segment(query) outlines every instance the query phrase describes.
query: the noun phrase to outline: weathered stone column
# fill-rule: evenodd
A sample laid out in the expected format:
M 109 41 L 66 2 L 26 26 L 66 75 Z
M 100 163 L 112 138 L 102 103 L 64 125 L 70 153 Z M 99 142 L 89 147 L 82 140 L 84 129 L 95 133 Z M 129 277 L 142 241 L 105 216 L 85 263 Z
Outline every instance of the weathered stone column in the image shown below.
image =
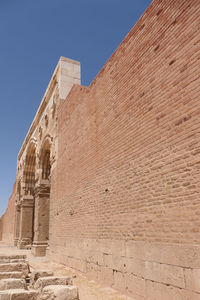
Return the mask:
M 16 205 L 15 216 L 15 229 L 14 234 L 15 232 L 14 241 L 14 246 L 17 246 L 19 240 L 20 232 L 20 218 L 21 210 L 21 206 L 18 202 Z
M 33 236 L 33 224 L 34 204 L 34 199 L 32 195 L 24 195 L 21 201 L 21 205 L 20 224 L 20 230 L 18 244 L 18 248 L 22 249 L 26 247 L 27 245 L 31 245 L 32 244 Z
M 35 192 L 35 210 L 34 231 L 34 241 L 32 247 L 32 254 L 35 256 L 45 256 L 46 253 L 46 249 L 48 245 L 49 237 L 49 210 L 50 190 L 49 181 L 47 180 L 42 180 L 40 184 L 36 187 Z

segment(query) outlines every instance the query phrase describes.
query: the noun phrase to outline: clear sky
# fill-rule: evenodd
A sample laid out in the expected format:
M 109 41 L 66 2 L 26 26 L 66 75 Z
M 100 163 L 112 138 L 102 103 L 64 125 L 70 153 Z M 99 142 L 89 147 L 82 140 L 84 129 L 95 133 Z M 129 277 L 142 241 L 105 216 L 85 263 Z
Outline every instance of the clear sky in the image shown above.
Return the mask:
M 0 0 L 0 217 L 5 210 L 15 181 L 17 156 L 21 146 L 45 91 L 52 74 L 60 56 L 76 59 L 81 62 L 82 85 L 89 85 L 99 71 L 143 13 L 150 4 L 152 0 Z

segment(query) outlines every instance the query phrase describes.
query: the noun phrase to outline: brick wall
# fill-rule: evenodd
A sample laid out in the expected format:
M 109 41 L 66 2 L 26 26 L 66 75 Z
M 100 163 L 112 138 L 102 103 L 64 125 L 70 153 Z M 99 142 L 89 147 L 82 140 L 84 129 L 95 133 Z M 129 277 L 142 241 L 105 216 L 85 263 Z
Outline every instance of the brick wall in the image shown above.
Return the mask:
M 13 189 L 13 191 L 8 203 L 8 207 L 4 215 L 2 216 L 0 224 L 0 236 L 3 241 L 7 244 L 9 245 L 13 245 L 14 239 L 14 234 L 15 216 L 15 208 L 16 190 L 16 184 L 14 184 Z
M 200 186 L 199 182 L 200 164 L 200 102 L 199 98 L 200 84 L 199 70 L 200 46 L 199 30 L 200 26 L 200 2 L 195 0 L 159 1 L 155 0 L 146 11 L 99 73 L 89 87 L 74 86 L 66 100 L 60 104 L 58 118 L 58 138 L 59 148 L 57 166 L 52 175 L 52 185 L 50 231 L 50 254 L 52 259 L 66 264 L 81 271 L 91 278 L 100 280 L 138 299 L 200 299 L 200 285 L 198 279 L 200 275 L 199 217 L 200 205 L 199 196 Z

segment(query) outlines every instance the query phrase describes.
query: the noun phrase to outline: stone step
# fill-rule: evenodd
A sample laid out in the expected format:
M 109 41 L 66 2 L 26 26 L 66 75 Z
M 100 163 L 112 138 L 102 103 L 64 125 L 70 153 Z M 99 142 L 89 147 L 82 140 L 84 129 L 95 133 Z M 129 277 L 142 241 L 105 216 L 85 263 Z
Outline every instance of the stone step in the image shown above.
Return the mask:
M 0 264 L 11 263 L 27 263 L 26 259 L 1 259 L 0 262 Z
M 25 279 L 20 279 L 10 278 L 8 279 L 1 279 L 0 282 L 0 290 L 19 289 L 27 289 L 27 287 Z
M 25 278 L 25 276 L 23 272 L 0 272 L 0 280 L 3 279 L 15 278 L 16 279 L 21 279 Z
M 0 291 L 0 300 L 37 300 L 38 298 L 39 292 L 34 290 L 28 290 L 28 291 L 21 289 L 14 289 L 10 290 Z
M 40 271 L 35 271 L 31 272 L 30 279 L 30 286 L 31 288 L 34 287 L 35 282 L 40 278 L 43 277 L 48 277 L 52 276 L 51 277 L 53 276 L 53 272 L 49 271 L 42 270 Z
M 28 257 L 25 255 L 0 255 L 0 260 L 4 260 L 5 259 L 9 260 L 14 259 L 25 259 Z
M 46 287 L 45 287 L 40 294 L 38 298 L 38 300 L 47 300 L 51 299 L 60 300 L 60 299 L 65 300 L 79 300 L 79 297 L 78 288 L 74 286 L 58 285 L 51 285 Z
M 0 264 L 0 272 L 22 272 L 25 274 L 23 275 L 28 275 L 29 269 L 29 267 L 27 263 L 7 263 L 3 264 Z
M 37 280 L 34 285 L 34 289 L 42 290 L 45 287 L 51 285 L 72 285 L 72 278 L 68 276 L 58 276 L 60 277 L 54 276 L 51 276 L 47 277 L 42 277 Z

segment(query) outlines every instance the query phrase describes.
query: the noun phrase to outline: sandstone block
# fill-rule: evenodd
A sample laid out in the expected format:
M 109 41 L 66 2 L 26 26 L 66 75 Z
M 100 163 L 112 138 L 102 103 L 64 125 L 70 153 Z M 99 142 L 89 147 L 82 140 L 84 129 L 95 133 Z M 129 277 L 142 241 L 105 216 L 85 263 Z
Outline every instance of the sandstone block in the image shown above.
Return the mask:
M 0 280 L 3 279 L 14 278 L 18 279 L 19 278 L 23 278 L 25 277 L 24 273 L 20 272 L 0 272 Z
M 26 263 L 28 262 L 24 259 L 10 259 L 10 263 Z
M 25 259 L 28 257 L 25 255 L 7 255 L 9 256 L 5 255 L 0 255 L 0 260 L 5 259 L 10 259 L 8 260 L 15 259 Z
M 25 289 L 27 288 L 25 279 L 18 279 L 10 278 L 8 279 L 1 279 L 0 282 L 0 290 L 19 289 Z
M 158 300 L 156 299 L 163 300 L 200 300 L 200 294 L 194 292 L 179 288 L 174 287 L 174 286 L 162 284 L 146 280 L 146 295 L 148 296 L 148 300 Z
M 120 292 L 125 293 L 126 291 L 126 281 L 125 274 L 121 272 L 119 272 L 115 270 L 113 274 L 114 278 L 114 286 L 112 286 L 120 291 Z
M 27 263 L 9 263 L 5 264 L 0 264 L 0 272 L 21 272 L 25 274 L 26 275 L 28 275 L 29 270 L 28 265 Z
M 49 271 L 35 271 L 31 273 L 30 280 L 30 287 L 33 287 L 35 283 L 38 279 L 42 277 L 46 277 L 53 276 L 53 272 Z
M 127 241 L 126 244 L 126 257 L 138 259 L 146 261 L 150 261 L 157 262 L 165 264 L 169 264 L 183 267 L 196 268 L 200 268 L 200 247 L 196 245 L 187 245 L 175 244 L 157 243 L 149 242 L 131 241 Z
M 141 277 L 145 277 L 145 261 L 139 260 L 141 259 L 137 259 L 126 257 L 123 258 L 123 259 L 125 267 L 125 271 L 130 274 L 132 274 Z
M 0 300 L 37 300 L 37 299 L 39 292 L 34 290 L 24 291 L 26 290 L 20 289 L 14 289 L 10 290 L 0 291 Z
M 54 286 L 56 285 L 51 286 L 51 285 L 44 288 L 39 298 L 39 300 L 79 300 L 79 297 L 78 288 L 74 286 L 66 286 L 60 285 Z
M 185 269 L 185 273 L 186 287 L 187 289 L 200 293 L 200 269 Z
M 26 259 L 22 258 L 1 258 L 0 260 L 0 264 L 11 263 L 25 263 L 26 261 Z
M 124 259 L 122 257 L 114 255 L 105 255 L 104 253 L 104 261 L 105 267 L 107 267 L 111 269 L 114 269 L 118 271 L 123 272 L 125 271 L 124 263 Z
M 98 281 L 102 282 L 103 284 L 107 283 L 105 284 L 111 286 L 114 284 L 114 277 L 113 270 L 105 267 L 101 267 L 98 273 Z
M 72 285 L 72 278 L 67 276 L 58 277 L 54 276 L 51 276 L 47 277 L 42 277 L 37 280 L 34 285 L 34 289 L 38 289 L 41 290 L 45 287 L 51 285 Z
M 139 297 L 144 297 L 146 296 L 145 281 L 144 279 L 136 276 L 127 274 L 126 277 L 126 283 L 127 289 L 130 294 L 134 295 L 134 297 L 138 296 Z
M 150 280 L 162 283 L 169 284 L 173 285 L 178 287 L 185 288 L 185 285 L 183 268 L 180 267 L 163 264 L 150 262 L 145 262 L 145 279 L 150 279 Z

